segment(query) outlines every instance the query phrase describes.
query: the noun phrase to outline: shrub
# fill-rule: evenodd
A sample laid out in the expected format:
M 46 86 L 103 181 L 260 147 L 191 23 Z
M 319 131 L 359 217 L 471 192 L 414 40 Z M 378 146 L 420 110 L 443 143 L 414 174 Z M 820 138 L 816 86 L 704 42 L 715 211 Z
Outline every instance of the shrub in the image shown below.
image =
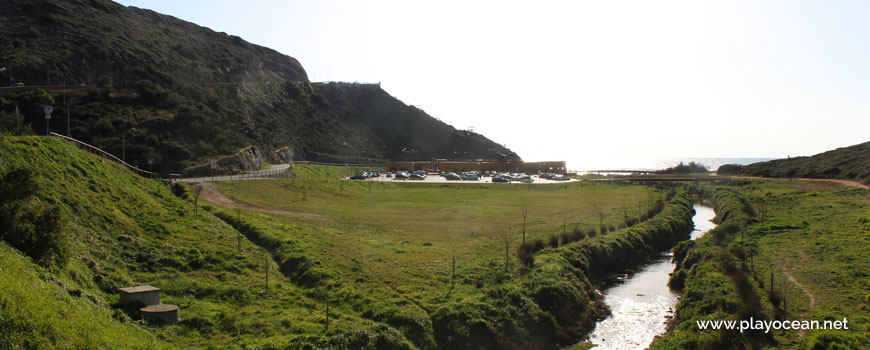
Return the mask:
M 594 228 L 588 228 L 586 232 L 586 236 L 590 238 L 594 238 L 596 236 L 596 232 Z
M 548 245 L 551 247 L 556 248 L 558 247 L 560 243 L 560 239 L 559 235 L 553 235 L 549 237 L 548 241 Z
M 733 175 L 737 174 L 742 170 L 743 166 L 738 164 L 725 164 L 720 166 L 717 170 L 717 174 L 720 175 Z
M 64 230 L 65 220 L 59 208 L 55 205 L 43 203 L 36 195 L 39 190 L 34 173 L 28 169 L 16 169 L 0 177 L 0 238 L 32 258 L 36 262 L 44 266 L 54 265 L 59 266 L 65 265 L 70 256 L 69 240 Z
M 847 333 L 840 331 L 821 331 L 813 336 L 811 342 L 811 349 L 814 350 L 856 349 L 856 342 L 855 338 Z
M 529 267 L 533 266 L 534 262 L 534 254 L 535 252 L 531 250 L 531 246 L 527 244 L 523 244 L 517 247 L 517 257 L 524 265 Z

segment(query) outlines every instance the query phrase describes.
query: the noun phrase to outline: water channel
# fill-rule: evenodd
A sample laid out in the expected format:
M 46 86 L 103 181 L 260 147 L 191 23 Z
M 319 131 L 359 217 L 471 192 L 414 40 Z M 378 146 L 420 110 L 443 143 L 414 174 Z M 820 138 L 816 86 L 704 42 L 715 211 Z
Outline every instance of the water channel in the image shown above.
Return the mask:
M 605 319 L 598 322 L 588 341 L 596 345 L 593 349 L 597 350 L 620 349 L 646 349 L 656 336 L 665 333 L 667 319 L 671 317 L 679 296 L 667 286 L 669 275 L 675 268 L 670 256 L 663 256 L 652 261 L 634 274 L 603 291 L 605 304 L 610 307 L 612 314 Z M 697 239 L 716 226 L 712 221 L 715 215 L 713 208 L 695 203 L 694 229 L 691 233 L 691 239 Z

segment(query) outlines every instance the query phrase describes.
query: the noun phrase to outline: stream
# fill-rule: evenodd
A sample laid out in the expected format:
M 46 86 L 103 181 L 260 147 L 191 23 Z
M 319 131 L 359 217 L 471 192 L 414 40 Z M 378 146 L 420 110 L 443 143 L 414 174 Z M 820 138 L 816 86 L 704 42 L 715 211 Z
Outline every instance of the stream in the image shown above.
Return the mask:
M 596 350 L 619 349 L 646 349 L 656 336 L 666 332 L 666 323 L 672 315 L 679 296 L 667 286 L 670 273 L 674 271 L 675 265 L 671 260 L 670 251 L 661 257 L 651 260 L 649 264 L 621 281 L 603 290 L 605 304 L 610 307 L 612 314 L 598 323 L 587 341 L 597 345 L 592 348 Z M 694 229 L 691 233 L 691 240 L 697 239 L 716 226 L 711 220 L 716 216 L 713 208 L 705 205 L 695 204 Z

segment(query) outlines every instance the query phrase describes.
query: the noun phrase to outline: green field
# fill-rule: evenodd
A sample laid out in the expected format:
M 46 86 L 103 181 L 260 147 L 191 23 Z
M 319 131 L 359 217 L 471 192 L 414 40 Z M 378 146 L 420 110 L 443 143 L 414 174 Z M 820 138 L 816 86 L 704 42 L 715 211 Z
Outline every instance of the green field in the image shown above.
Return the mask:
M 301 177 L 294 182 L 289 180 L 217 182 L 215 186 L 234 201 L 279 212 L 316 214 L 320 217 L 302 217 L 245 213 L 256 223 L 310 245 L 318 259 L 349 277 L 361 275 L 375 283 L 387 285 L 417 302 L 429 302 L 442 297 L 450 288 L 450 266 L 454 249 L 459 269 L 475 274 L 486 264 L 504 258 L 504 242 L 500 233 L 510 234 L 511 256 L 522 239 L 522 210 L 527 209 L 526 239 L 546 238 L 565 229 L 599 227 L 599 214 L 592 205 L 602 207 L 605 212 L 605 223 L 616 225 L 624 221 L 623 207 L 636 213 L 637 203 L 645 203 L 652 193 L 639 186 L 619 186 L 571 184 L 523 186 L 482 184 L 476 185 L 363 183 L 321 178 L 313 174 L 330 170 L 320 166 L 303 166 L 296 170 Z M 302 187 L 306 188 L 306 199 L 302 199 Z
M 530 186 L 371 184 L 336 180 L 343 169 L 318 166 L 298 166 L 296 179 L 217 182 L 216 187 L 246 207 L 242 211 L 205 204 L 194 217 L 192 187 L 173 190 L 168 183 L 140 178 L 111 162 L 81 151 L 58 139 L 39 137 L 1 137 L 0 176 L 24 170 L 29 172 L 23 186 L 35 188 L 33 193 L 20 195 L 4 205 L 39 213 L 56 212 L 61 219 L 55 236 L 27 231 L 29 218 L 17 223 L 0 248 L 0 346 L 4 348 L 227 348 L 443 348 L 437 329 L 467 329 L 447 322 L 469 322 L 471 333 L 476 322 L 491 322 L 493 315 L 500 315 L 492 326 L 509 332 L 512 316 L 527 314 L 537 324 L 547 324 L 551 314 L 526 301 L 516 305 L 510 298 L 527 299 L 535 279 L 549 272 L 533 270 L 515 257 L 521 241 L 523 207 L 528 209 L 527 240 L 546 239 L 563 231 L 598 229 L 600 221 L 615 226 L 647 209 L 663 193 L 645 187 L 580 183 Z M 170 326 L 144 322 L 136 309 L 117 306 L 116 288 L 145 284 L 161 288 L 161 301 L 181 306 L 181 324 Z M 22 232 L 43 236 L 56 247 L 46 253 L 30 249 Z M 535 269 L 551 266 L 554 250 L 546 249 Z M 505 271 L 504 237 L 508 239 L 508 265 Z M 455 284 L 451 278 L 454 251 L 456 262 Z M 466 321 L 450 315 L 476 315 Z M 600 238 L 584 238 L 581 242 L 599 242 Z M 2 191 L 17 193 L 14 187 L 5 186 Z M 520 335 L 535 329 L 517 329 Z M 266 288 L 266 267 L 269 271 L 269 284 Z
M 774 289 L 784 298 L 785 319 L 836 320 L 848 319 L 851 331 L 841 332 L 809 331 L 805 333 L 791 331 L 778 333 L 775 340 L 784 348 L 800 348 L 822 343 L 815 338 L 833 333 L 838 334 L 844 339 L 840 343 L 855 349 L 870 347 L 870 194 L 867 190 L 855 189 L 832 183 L 795 181 L 787 182 L 755 182 L 742 188 L 761 211 L 762 222 L 749 226 L 746 239 L 758 247 L 758 255 L 755 259 L 756 274 L 768 277 L 766 288 L 770 288 L 769 275 L 773 272 Z

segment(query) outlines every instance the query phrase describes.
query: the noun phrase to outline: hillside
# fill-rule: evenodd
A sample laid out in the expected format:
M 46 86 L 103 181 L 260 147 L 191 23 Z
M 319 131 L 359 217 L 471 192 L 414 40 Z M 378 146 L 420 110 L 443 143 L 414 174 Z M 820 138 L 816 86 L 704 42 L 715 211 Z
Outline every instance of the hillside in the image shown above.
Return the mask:
M 743 167 L 740 175 L 771 177 L 791 177 L 847 179 L 860 181 L 870 179 L 870 142 L 840 148 L 808 157 L 796 157 L 751 164 Z
M 429 159 L 433 157 L 518 158 L 516 154 L 478 134 L 456 129 L 393 97 L 375 84 L 311 84 L 302 66 L 293 58 L 264 47 L 169 16 L 104 0 L 0 0 L 0 67 L 0 81 L 25 85 L 18 88 L 0 88 L 0 132 L 18 133 L 17 105 L 24 133 L 44 134 L 46 126 L 41 107 L 51 104 L 56 107 L 50 130 L 66 134 L 66 103 L 70 104 L 70 135 L 110 151 L 144 167 L 148 157 L 156 158 L 155 171 L 177 172 L 253 145 L 264 161 L 307 160 L 358 163 L 379 163 L 386 159 Z M 240 169 L 225 165 L 226 172 Z
M 166 348 L 285 348 L 292 345 L 337 348 L 346 347 L 367 348 L 378 342 L 397 349 L 411 348 L 395 330 L 333 308 L 329 332 L 324 332 L 325 305 L 311 289 L 302 289 L 283 277 L 267 253 L 208 211 L 200 209 L 194 216 L 192 199 L 182 192 L 173 193 L 165 182 L 141 178 L 117 164 L 79 150 L 58 138 L 0 136 L 0 224 L 0 334 L 0 349 L 143 349 Z M 160 301 L 180 306 L 181 323 L 170 327 L 144 323 L 136 308 L 120 307 L 115 288 L 149 284 L 161 289 Z M 58 218 L 57 229 L 40 224 L 45 218 Z M 266 266 L 271 271 L 266 288 Z M 31 230 L 35 226 L 49 230 Z

